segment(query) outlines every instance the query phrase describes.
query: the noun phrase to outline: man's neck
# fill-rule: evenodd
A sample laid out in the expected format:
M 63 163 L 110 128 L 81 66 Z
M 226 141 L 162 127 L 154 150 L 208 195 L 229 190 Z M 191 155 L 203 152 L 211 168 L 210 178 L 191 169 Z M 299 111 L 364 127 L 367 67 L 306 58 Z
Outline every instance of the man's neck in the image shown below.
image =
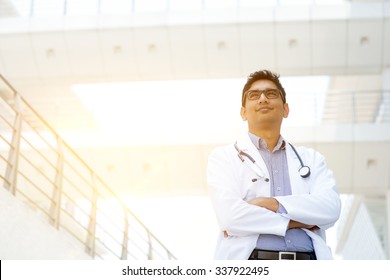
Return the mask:
M 267 145 L 268 150 L 273 151 L 273 150 L 277 144 L 280 137 L 280 130 L 258 130 L 256 131 L 249 129 L 249 132 L 259 137 L 265 141 Z

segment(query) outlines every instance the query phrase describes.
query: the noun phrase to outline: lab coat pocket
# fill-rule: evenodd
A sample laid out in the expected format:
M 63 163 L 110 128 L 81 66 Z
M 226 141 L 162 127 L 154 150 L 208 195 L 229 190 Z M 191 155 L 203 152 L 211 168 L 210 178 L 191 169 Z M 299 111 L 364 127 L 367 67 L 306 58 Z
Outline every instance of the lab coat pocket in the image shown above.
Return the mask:
M 257 197 L 269 197 L 270 195 L 270 191 L 269 184 L 268 184 L 260 179 L 258 179 L 254 182 L 251 181 L 245 188 L 245 193 L 243 197 L 244 200 L 247 201 L 253 199 Z

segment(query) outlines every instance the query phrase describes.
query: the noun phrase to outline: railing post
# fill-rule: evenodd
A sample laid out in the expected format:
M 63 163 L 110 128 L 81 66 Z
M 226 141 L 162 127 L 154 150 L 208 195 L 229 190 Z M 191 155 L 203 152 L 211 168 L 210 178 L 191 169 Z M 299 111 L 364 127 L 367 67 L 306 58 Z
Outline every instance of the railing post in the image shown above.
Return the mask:
M 152 244 L 151 235 L 149 231 L 150 230 L 147 230 L 148 238 L 148 245 L 149 243 L 148 252 L 148 260 L 152 260 L 153 258 L 153 251 Z
M 16 189 L 18 166 L 19 161 L 20 145 L 22 125 L 22 108 L 20 96 L 15 91 L 14 98 L 14 108 L 16 112 L 13 128 L 13 133 L 11 142 L 11 146 L 9 151 L 7 168 L 5 175 L 4 187 L 8 190 L 14 195 L 16 194 Z
M 93 171 L 92 174 L 92 178 L 93 196 L 91 202 L 92 202 L 89 222 L 88 229 L 88 234 L 86 242 L 86 251 L 93 257 L 95 257 L 96 235 L 96 221 L 97 211 L 98 195 L 96 183 L 96 175 Z
M 50 212 L 50 221 L 55 228 L 59 230 L 60 221 L 60 217 L 62 197 L 62 188 L 63 172 L 64 158 L 63 147 L 62 149 L 63 144 L 61 138 L 57 137 L 57 155 L 58 155 L 56 167 L 56 173 L 54 185 L 55 188 L 54 188 L 52 196 L 52 200 Z
M 128 220 L 127 209 L 125 205 L 123 205 L 124 215 L 124 230 L 123 235 L 122 250 L 121 259 L 123 260 L 127 260 L 128 250 L 128 230 L 129 224 Z

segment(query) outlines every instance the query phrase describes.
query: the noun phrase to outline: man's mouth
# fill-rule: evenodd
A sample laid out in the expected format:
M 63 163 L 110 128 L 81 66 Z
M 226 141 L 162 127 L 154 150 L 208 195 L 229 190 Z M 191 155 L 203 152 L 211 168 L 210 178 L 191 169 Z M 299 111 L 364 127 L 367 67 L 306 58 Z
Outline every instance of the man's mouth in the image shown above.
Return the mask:
M 255 110 L 258 112 L 258 111 L 263 112 L 267 112 L 271 110 L 272 110 L 272 108 L 268 106 L 261 106 L 263 107 L 259 107 Z

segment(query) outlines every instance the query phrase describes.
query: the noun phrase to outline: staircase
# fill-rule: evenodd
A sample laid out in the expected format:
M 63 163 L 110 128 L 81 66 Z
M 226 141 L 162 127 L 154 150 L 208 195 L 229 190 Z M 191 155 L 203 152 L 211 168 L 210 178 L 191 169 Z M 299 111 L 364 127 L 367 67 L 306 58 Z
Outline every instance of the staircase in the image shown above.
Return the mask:
M 56 132 L 27 102 L 8 82 L 4 77 L 0 75 L 0 184 L 14 196 L 28 205 L 47 220 L 55 229 L 70 236 L 80 244 L 80 248 L 89 254 L 92 259 L 121 259 L 148 260 L 155 259 L 162 260 L 176 258 L 156 237 L 129 209 L 121 199 Z

